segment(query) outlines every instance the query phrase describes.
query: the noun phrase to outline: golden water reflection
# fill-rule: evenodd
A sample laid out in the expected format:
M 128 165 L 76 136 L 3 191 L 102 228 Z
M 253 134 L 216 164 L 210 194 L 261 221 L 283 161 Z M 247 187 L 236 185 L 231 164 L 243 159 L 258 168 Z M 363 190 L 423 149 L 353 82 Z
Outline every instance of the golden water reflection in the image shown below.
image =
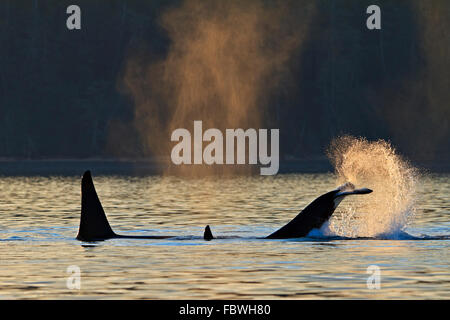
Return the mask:
M 80 182 L 78 177 L 0 177 L 0 298 L 70 298 L 167 299 L 206 298 L 210 299 L 345 298 L 450 298 L 449 240 L 360 240 L 328 239 L 304 241 L 296 240 L 261 240 L 255 238 L 268 234 L 296 215 L 299 210 L 320 194 L 335 187 L 334 177 L 329 174 L 291 174 L 272 177 L 233 177 L 217 180 L 213 178 L 187 179 L 154 176 L 146 177 L 106 176 L 94 177 L 97 189 L 113 228 L 117 232 L 133 234 L 165 234 L 180 235 L 178 239 L 156 240 L 129 240 L 117 239 L 84 246 L 74 239 L 78 228 L 80 203 Z M 450 187 L 448 175 L 428 176 L 421 181 L 417 215 L 406 230 L 415 235 L 448 235 L 450 223 L 448 219 Z M 369 290 L 366 285 L 368 265 L 377 264 L 381 269 L 381 290 Z M 81 290 L 69 290 L 66 285 L 67 269 L 72 264 L 81 268 Z M 205 224 L 210 224 L 215 235 L 238 235 L 242 239 L 224 239 L 205 242 L 201 238 Z

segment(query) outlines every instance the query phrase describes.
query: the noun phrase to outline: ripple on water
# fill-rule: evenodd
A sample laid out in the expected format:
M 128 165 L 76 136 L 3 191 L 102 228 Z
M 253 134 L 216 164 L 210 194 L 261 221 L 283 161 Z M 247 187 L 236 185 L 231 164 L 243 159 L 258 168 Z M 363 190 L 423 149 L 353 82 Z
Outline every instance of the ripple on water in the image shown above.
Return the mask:
M 96 187 L 113 228 L 125 234 L 177 234 L 177 239 L 150 240 L 116 239 L 92 243 L 80 243 L 74 239 L 78 229 L 80 205 L 79 177 L 0 177 L 0 258 L 1 298 L 179 298 L 208 299 L 241 298 L 450 298 L 449 246 L 449 175 L 425 176 L 419 185 L 416 215 L 404 231 L 416 238 L 390 236 L 354 239 L 317 233 L 308 238 L 285 240 L 264 240 L 255 238 L 265 236 L 294 217 L 298 211 L 318 195 L 335 187 L 335 177 L 330 174 L 289 174 L 267 179 L 260 177 L 230 177 L 221 181 L 152 176 L 147 177 L 103 176 L 95 177 Z M 82 275 L 82 290 L 70 290 L 66 288 L 67 266 L 78 265 Z M 381 269 L 381 290 L 367 290 L 368 265 L 378 265 Z M 214 234 L 223 238 L 208 242 L 202 241 L 203 227 L 210 224 Z

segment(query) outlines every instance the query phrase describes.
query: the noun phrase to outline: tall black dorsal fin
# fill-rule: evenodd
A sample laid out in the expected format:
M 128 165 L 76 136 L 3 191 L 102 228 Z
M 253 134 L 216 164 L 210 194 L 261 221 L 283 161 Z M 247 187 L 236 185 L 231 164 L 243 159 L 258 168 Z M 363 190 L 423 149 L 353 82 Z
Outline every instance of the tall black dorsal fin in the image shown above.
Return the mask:
M 85 241 L 91 241 L 102 240 L 115 237 L 116 235 L 111 228 L 109 224 L 100 201 L 97 195 L 90 171 L 86 171 L 83 176 L 81 186 L 82 199 L 81 208 L 81 216 L 79 230 L 77 237 L 78 240 Z
M 214 237 L 213 236 L 210 228 L 208 224 L 205 228 L 204 235 L 204 240 L 209 240 L 207 241 L 214 239 Z

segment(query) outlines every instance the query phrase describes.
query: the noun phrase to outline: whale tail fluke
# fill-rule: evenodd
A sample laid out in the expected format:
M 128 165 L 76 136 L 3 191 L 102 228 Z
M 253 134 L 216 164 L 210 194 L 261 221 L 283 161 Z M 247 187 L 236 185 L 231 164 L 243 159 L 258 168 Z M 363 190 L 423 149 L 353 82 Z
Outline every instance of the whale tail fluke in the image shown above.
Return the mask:
M 354 195 L 367 194 L 372 193 L 372 190 L 367 188 L 363 188 L 357 189 L 355 187 L 352 183 L 348 182 L 343 185 L 337 188 L 333 196 L 334 198 L 334 207 L 336 208 L 339 204 L 346 196 L 350 195 Z
M 204 235 L 204 240 L 208 240 L 207 241 L 214 239 L 214 238 L 209 225 L 208 224 L 205 228 Z
M 346 196 L 351 195 L 368 194 L 372 192 L 372 190 L 367 188 L 356 189 L 352 183 L 348 182 L 332 191 L 325 193 L 313 201 L 294 218 L 288 223 L 267 237 L 269 239 L 280 239 L 306 237 L 313 229 L 320 229 L 323 224 L 330 219 L 335 210 L 340 203 Z
M 81 216 L 79 230 L 77 237 L 78 240 L 85 241 L 94 241 L 107 239 L 115 237 L 116 235 L 111 228 L 107 219 L 103 208 L 96 192 L 90 171 L 86 171 L 83 176 L 81 186 L 82 199 L 81 208 Z
M 355 187 L 351 182 L 348 182 L 337 188 L 336 193 L 334 196 L 336 198 L 340 197 L 344 197 L 348 195 L 361 194 L 367 194 L 372 192 L 372 190 L 367 188 L 363 188 L 357 189 Z

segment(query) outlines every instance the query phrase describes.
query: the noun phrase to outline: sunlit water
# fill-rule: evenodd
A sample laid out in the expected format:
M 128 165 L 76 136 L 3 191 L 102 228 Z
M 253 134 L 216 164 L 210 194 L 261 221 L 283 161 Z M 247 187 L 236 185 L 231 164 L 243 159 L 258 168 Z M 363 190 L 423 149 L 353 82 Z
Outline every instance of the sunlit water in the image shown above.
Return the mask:
M 404 231 L 421 239 L 347 239 L 336 237 L 307 238 L 292 240 L 263 240 L 258 238 L 269 234 L 290 220 L 306 205 L 321 194 L 335 188 L 335 178 L 330 174 L 293 174 L 270 177 L 243 177 L 188 179 L 169 177 L 94 176 L 94 182 L 112 227 L 117 233 L 139 235 L 178 235 L 176 239 L 156 240 L 115 239 L 96 243 L 82 243 L 74 239 L 78 229 L 80 206 L 80 177 L 0 177 L 0 298 L 41 298 L 198 299 L 217 299 L 340 298 L 430 298 L 435 299 L 450 298 L 449 238 L 450 230 L 449 208 L 450 194 L 449 175 L 437 175 L 420 178 L 415 217 Z M 373 290 L 367 288 L 367 268 L 371 264 L 381 268 L 381 288 Z M 81 289 L 68 289 L 66 283 L 68 275 L 67 267 L 77 265 L 81 271 Z M 202 240 L 203 228 L 208 223 L 216 236 L 239 236 L 243 238 L 217 239 L 209 242 Z M 335 215 L 339 216 L 355 199 L 348 198 L 342 203 Z

